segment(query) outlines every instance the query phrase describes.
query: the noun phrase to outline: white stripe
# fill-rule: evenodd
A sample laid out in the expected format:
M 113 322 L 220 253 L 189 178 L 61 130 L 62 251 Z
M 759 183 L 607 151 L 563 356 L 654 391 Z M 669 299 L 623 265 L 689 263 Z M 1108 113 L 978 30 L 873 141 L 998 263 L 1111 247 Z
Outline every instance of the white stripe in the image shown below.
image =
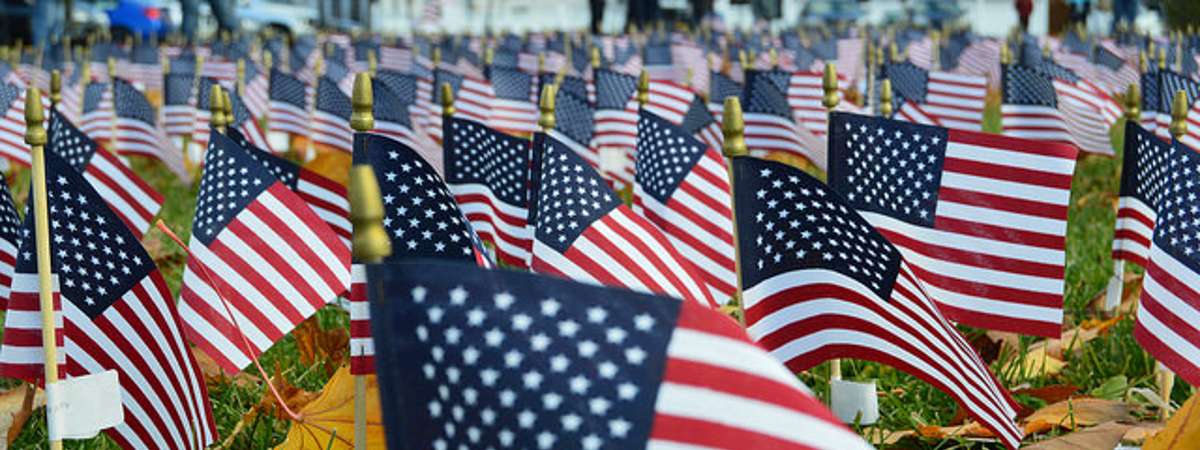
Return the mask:
M 875 227 L 892 231 L 920 242 L 924 242 L 957 249 L 969 249 L 973 253 L 1058 266 L 1064 265 L 1064 250 L 1031 246 L 966 235 L 913 225 L 886 215 L 867 211 L 858 212 Z
M 309 243 L 306 247 L 316 255 L 318 260 L 324 263 L 326 269 L 337 277 L 337 284 L 329 287 L 334 291 L 326 300 L 349 287 L 349 261 L 340 260 L 336 257 L 331 248 L 325 246 L 313 229 L 305 226 L 292 226 L 291 229 L 302 242 Z M 297 216 L 273 194 L 259 196 L 259 201 L 284 224 L 302 224 L 306 222 Z
M 662 236 L 662 232 L 647 221 L 638 222 L 626 212 L 618 209 L 609 216 L 615 221 L 616 225 L 632 233 L 628 236 L 636 238 L 649 250 L 650 254 L 638 258 L 627 252 L 634 261 L 651 261 L 658 260 L 671 273 L 677 278 L 687 292 L 681 292 L 677 294 L 681 299 L 687 296 L 705 306 L 712 306 L 706 291 L 702 289 L 703 283 L 699 280 L 695 279 L 692 271 L 686 269 L 684 265 L 689 263 L 679 259 L 677 254 L 674 250 L 663 247 L 653 236 L 657 235 Z M 598 221 L 592 226 L 601 226 L 600 231 L 608 227 L 603 221 Z M 626 234 L 616 234 L 620 241 L 624 242 Z M 618 245 L 618 249 L 624 247 L 630 250 L 636 250 L 632 245 L 623 246 Z M 661 276 L 658 280 L 666 281 Z M 671 286 L 668 282 L 664 286 Z M 613 242 L 619 244 L 622 242 Z
M 553 248 L 535 239 L 533 242 L 533 260 L 542 262 L 546 265 L 553 267 L 569 279 L 595 285 L 602 285 L 592 274 L 584 270 Z M 578 244 L 579 240 L 575 242 Z
M 795 388 L 807 394 L 811 394 L 807 387 L 793 374 L 777 361 L 771 358 L 759 346 L 740 340 L 684 328 L 676 328 L 672 334 L 667 350 L 668 358 L 687 360 L 743 373 L 748 377 L 762 378 Z

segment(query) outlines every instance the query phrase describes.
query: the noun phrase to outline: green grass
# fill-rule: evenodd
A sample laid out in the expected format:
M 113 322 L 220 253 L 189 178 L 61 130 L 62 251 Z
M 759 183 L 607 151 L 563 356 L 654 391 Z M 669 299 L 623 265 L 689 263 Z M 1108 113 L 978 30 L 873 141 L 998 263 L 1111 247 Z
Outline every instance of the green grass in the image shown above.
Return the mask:
M 1102 292 L 1111 274 L 1110 252 L 1114 214 L 1111 201 L 1117 193 L 1120 162 L 1119 158 L 1081 156 L 1074 176 L 1067 237 L 1066 320 L 1070 326 L 1097 315 L 1087 307 L 1092 299 Z M 1123 376 L 1129 387 L 1154 387 L 1154 361 L 1132 340 L 1132 321 L 1127 319 L 1114 326 L 1110 332 L 1066 354 L 1066 367 L 1059 375 L 1031 377 L 1012 371 L 1000 371 L 1021 355 L 1019 351 L 1003 354 L 991 365 L 1006 386 L 1036 387 L 1064 383 L 1080 386 L 1082 392 L 1105 392 L 1121 385 L 1113 378 Z M 927 384 L 891 367 L 865 361 L 843 360 L 843 375 L 850 380 L 875 379 L 883 395 L 879 398 L 881 418 L 876 427 L 900 432 L 924 425 L 949 425 L 958 408 L 950 397 Z M 133 167 L 167 198 L 160 216 L 184 241 L 188 240 L 197 187 L 181 185 L 176 178 L 157 163 L 135 159 Z M 228 437 L 246 413 L 264 397 L 264 384 L 239 385 L 228 381 L 209 384 L 209 392 L 221 439 Z M 327 380 L 325 367 L 301 365 L 293 336 L 285 337 L 260 358 L 267 371 L 278 370 L 289 383 L 310 391 L 319 390 Z M 260 414 L 246 423 L 227 448 L 265 448 L 280 444 L 288 430 L 289 422 Z M 186 254 L 158 230 L 151 230 L 144 239 L 173 292 L 177 294 Z M 14 448 L 43 448 L 47 439 L 43 413 L 37 412 L 14 443 Z M 953 439 L 931 440 L 906 439 L 899 447 L 937 449 L 966 448 L 1001 448 L 996 444 Z M 822 399 L 828 394 L 829 366 L 823 365 L 798 375 Z M 319 310 L 317 319 L 323 328 L 348 327 L 348 316 L 336 306 Z M 117 447 L 103 435 L 93 439 L 67 442 L 66 448 L 108 449 Z M 24 199 L 28 178 L 27 171 L 18 171 L 9 178 L 19 203 Z M 985 115 L 985 130 L 999 131 L 999 109 L 993 102 Z M 1044 406 L 1039 399 L 1019 395 L 1018 400 L 1030 409 Z M 1185 401 L 1187 387 L 1178 382 L 1173 400 Z M 1123 123 L 1114 127 L 1113 144 L 1121 143 Z M 967 336 L 978 336 L 984 331 L 963 327 Z M 9 387 L 20 384 L 15 380 L 0 380 L 0 386 Z M 1035 339 L 1023 338 L 1022 345 L 1029 345 Z

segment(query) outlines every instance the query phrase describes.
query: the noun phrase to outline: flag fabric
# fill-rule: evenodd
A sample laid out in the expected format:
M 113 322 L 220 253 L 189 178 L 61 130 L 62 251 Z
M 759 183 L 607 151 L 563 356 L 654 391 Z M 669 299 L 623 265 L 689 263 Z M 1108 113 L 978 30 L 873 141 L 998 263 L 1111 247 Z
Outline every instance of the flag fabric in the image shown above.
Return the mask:
M 150 255 L 83 177 L 67 160 L 47 151 L 46 164 L 53 278 L 60 375 L 76 377 L 112 370 L 118 371 L 124 417 L 122 423 L 104 432 L 122 448 L 178 448 L 203 449 L 216 440 L 216 429 L 203 376 L 180 332 L 183 326 L 165 281 Z M 37 383 L 44 377 L 38 280 L 32 216 L 27 218 L 22 228 L 23 238 L 5 321 L 3 348 L 0 352 L 0 374 Z
M 394 74 L 389 76 L 378 76 L 372 78 L 375 127 L 373 131 L 399 141 L 409 147 L 419 151 L 423 155 L 437 154 L 441 152 L 440 148 L 422 132 L 414 127 L 414 123 L 409 109 L 415 100 L 415 78 L 402 74 Z
M 1172 137 L 1170 130 L 1171 114 L 1173 107 L 1173 101 L 1177 92 L 1184 91 L 1187 100 L 1188 108 L 1185 120 L 1188 126 L 1184 134 L 1178 139 L 1189 148 L 1200 149 L 1200 106 L 1197 102 L 1200 98 L 1200 82 L 1172 71 L 1164 71 L 1160 73 L 1161 91 L 1161 113 L 1157 116 L 1158 124 L 1156 134 L 1161 138 L 1169 141 Z
M 117 69 L 120 74 L 143 92 L 155 91 L 160 92 L 163 88 L 163 69 L 158 46 L 149 44 L 141 44 L 133 46 L 127 59 L 117 59 Z
M 116 118 L 115 135 L 108 133 L 113 151 L 123 155 L 135 155 L 155 158 L 161 161 L 176 174 L 186 174 L 182 161 L 182 156 L 170 141 L 167 135 L 157 124 L 157 113 L 144 94 L 138 91 L 127 81 L 118 78 L 112 81 L 114 113 Z M 101 139 L 89 134 L 93 139 L 103 140 L 105 134 L 102 127 L 98 134 Z
M 62 76 L 62 100 L 61 104 L 58 108 L 73 123 L 80 123 L 83 103 L 82 96 L 87 80 L 83 80 L 82 71 L 78 64 L 72 63 L 68 66 L 67 70 Z
M 189 256 L 181 287 L 180 310 L 185 329 L 194 344 L 214 359 L 226 373 L 236 373 L 324 304 L 349 289 L 350 252 L 347 246 L 303 200 L 250 155 L 250 151 L 223 135 L 212 132 L 206 152 L 189 249 Z
M 116 120 L 113 110 L 112 93 L 108 82 L 92 82 L 87 84 L 84 89 L 81 120 L 79 128 L 94 140 L 107 140 L 111 133 L 111 128 Z
M 491 267 L 478 237 L 472 229 L 469 220 L 456 204 L 454 194 L 430 164 L 422 159 L 419 153 L 400 142 L 375 133 L 357 133 L 354 138 L 355 148 L 354 156 L 356 164 L 369 164 L 375 173 L 383 198 L 384 216 L 383 225 L 392 241 L 392 252 L 387 260 L 396 261 L 412 259 L 437 259 L 467 261 L 483 267 Z M 354 263 L 350 293 L 350 342 L 351 374 L 367 374 L 375 372 L 374 349 L 370 321 L 370 307 L 367 302 L 363 264 Z
M 244 64 L 244 89 L 239 94 L 249 112 L 251 117 L 258 119 L 262 117 L 269 112 L 270 104 L 269 88 L 270 74 L 264 71 L 255 63 L 251 60 L 247 60 Z
M 1060 108 L 1061 103 L 1058 98 L 1053 78 L 1047 73 L 1038 70 L 1034 67 L 1020 64 L 1010 64 L 1002 68 L 1002 120 L 1006 136 L 1074 145 L 1076 141 L 1071 129 Z
M 723 113 L 724 101 L 727 97 L 740 97 L 743 89 L 742 84 L 725 74 L 720 72 L 710 72 L 709 102 L 708 106 L 718 121 Z M 789 94 L 791 90 L 789 87 Z
M 832 116 L 830 187 L 840 194 L 903 253 L 914 275 L 948 318 L 972 326 L 1039 336 L 1058 337 L 1062 329 L 1066 227 L 1071 184 L 1077 151 L 1073 146 L 1009 138 L 997 135 L 911 124 L 880 118 L 838 113 Z
M 256 147 L 270 152 L 274 151 L 270 145 L 265 131 L 260 127 L 258 122 L 250 111 L 244 98 L 235 92 L 229 92 L 229 99 L 231 103 L 232 115 L 232 120 L 227 124 L 227 128 L 231 129 L 238 130 L 245 139 Z
M 117 156 L 89 138 L 56 111 L 51 111 L 46 150 L 63 158 L 82 174 L 99 196 L 103 198 L 136 238 L 140 239 L 150 226 L 152 221 L 161 209 L 164 197 L 132 170 Z
M 247 151 L 251 158 L 263 165 L 272 175 L 298 195 L 334 232 L 349 249 L 352 236 L 352 225 L 350 221 L 350 208 L 347 188 L 340 183 L 258 147 L 237 129 L 228 129 L 226 133 L 228 137 Z
M 637 142 L 637 114 L 639 107 L 636 97 L 637 81 L 636 77 L 608 69 L 599 69 L 594 72 L 594 81 L 596 93 L 593 146 L 596 152 L 584 155 L 589 164 L 596 168 L 600 168 L 601 154 L 611 151 L 623 156 L 620 161 L 633 161 Z M 603 175 L 613 180 L 618 187 L 632 185 L 634 173 L 633 164 L 627 164 Z
M 497 260 L 514 267 L 525 268 L 529 266 L 533 235 L 527 221 L 529 202 L 529 172 L 531 153 L 530 140 L 511 136 L 474 121 L 452 118 L 445 124 L 444 161 L 446 183 L 471 226 L 482 239 L 492 243 Z
M 1140 171 L 1122 179 L 1122 195 L 1127 181 L 1157 203 L 1158 212 L 1153 225 L 1139 305 L 1137 309 L 1134 337 L 1153 357 L 1190 384 L 1200 384 L 1200 329 L 1193 319 L 1200 315 L 1200 255 L 1196 250 L 1195 238 L 1200 231 L 1200 214 L 1195 204 L 1200 191 L 1200 158 L 1195 150 L 1176 141 L 1167 149 L 1153 147 L 1156 153 L 1137 155 L 1141 158 L 1153 161 Z M 1151 140 L 1140 132 L 1137 139 Z
M 1124 92 L 1130 84 L 1135 84 L 1139 82 L 1140 75 L 1135 65 L 1128 62 L 1121 56 L 1122 52 L 1113 42 L 1105 41 L 1096 46 L 1092 54 L 1093 72 L 1096 83 L 1105 88 L 1105 92 Z
M 21 88 L 11 83 L 0 84 L 0 106 L 4 111 L 4 115 L 0 119 L 0 155 L 10 160 L 28 165 L 30 149 L 24 140 L 25 127 L 24 116 L 24 94 Z
M 408 448 L 630 448 L 863 449 L 872 448 L 842 424 L 790 373 L 748 340 L 743 330 L 725 316 L 687 302 L 508 271 L 485 271 L 447 263 L 386 264 L 369 267 L 373 314 L 380 329 L 378 377 L 386 429 L 396 430 L 397 446 Z
M 317 85 L 314 111 L 312 117 L 312 130 L 310 137 L 314 142 L 342 152 L 351 153 L 353 149 L 353 131 L 350 127 L 349 121 L 352 113 L 352 106 L 350 98 L 337 86 L 336 81 L 326 77 L 321 77 Z
M 20 234 L 21 220 L 17 213 L 6 178 L 0 173 L 0 309 L 6 309 L 9 298 L 11 284 L 15 269 L 20 241 Z
M 309 128 L 309 115 L 307 107 L 307 93 L 310 89 L 304 82 L 292 75 L 285 73 L 277 68 L 272 68 L 270 73 L 269 92 L 269 103 L 270 113 L 269 127 L 271 132 L 284 133 L 295 135 L 307 135 Z
M 808 82 L 795 80 L 808 80 L 809 76 L 798 73 L 786 78 L 791 83 L 781 87 L 777 82 L 780 74 L 786 76 L 783 72 L 769 72 L 748 70 L 742 98 L 745 137 L 747 146 L 759 152 L 781 152 L 803 157 L 824 169 L 826 159 L 824 146 L 817 139 L 804 139 L 803 136 L 815 136 L 814 130 L 825 130 L 825 108 L 813 109 L 805 99 L 803 109 L 795 110 L 794 106 L 799 104 L 796 99 L 807 97 L 812 88 Z M 818 75 L 816 87 L 820 90 L 820 79 Z
M 846 201 L 826 185 L 797 169 L 781 163 L 739 156 L 732 162 L 747 333 L 795 373 L 832 358 L 846 357 L 887 363 L 918 377 L 950 395 L 963 406 L 968 415 L 995 433 L 1010 450 L 1018 447 L 1022 433 L 1014 421 L 1016 405 L 957 330 L 945 319 L 925 292 L 925 284 L 906 257 L 869 220 L 855 212 L 854 199 Z M 841 125 L 835 116 L 833 127 Z M 832 139 L 839 138 L 836 127 Z
M 530 222 L 534 229 L 534 237 L 531 267 L 533 271 L 585 282 L 662 294 L 715 307 L 716 303 L 711 297 L 698 271 L 674 249 L 662 231 L 624 205 L 599 176 L 570 146 L 553 137 L 539 133 L 535 135 Z
M 493 66 L 488 71 L 488 78 L 495 96 L 491 100 L 491 115 L 486 123 L 492 128 L 512 134 L 523 135 L 530 135 L 538 130 L 537 125 L 539 109 L 534 100 L 541 93 L 535 92 L 537 87 L 532 76 L 516 69 Z
M 1100 87 L 1091 81 L 1079 75 L 1074 71 L 1051 60 L 1045 60 L 1040 67 L 1052 77 L 1060 113 L 1075 143 L 1082 150 L 1094 153 L 1107 154 L 1113 153 L 1109 130 L 1123 113 L 1122 107 Z
M 1139 82 L 1142 102 L 1141 107 L 1141 112 L 1139 119 L 1141 126 L 1152 133 L 1156 133 L 1160 120 L 1169 124 L 1169 110 L 1163 111 L 1160 109 L 1163 104 L 1162 97 L 1168 95 L 1173 96 L 1173 93 L 1167 94 L 1161 92 L 1160 72 L 1157 68 L 1153 68 L 1145 73 L 1141 74 Z M 1159 119 L 1159 114 L 1165 114 L 1167 118 Z
M 727 171 L 722 154 L 718 149 L 701 141 L 680 127 L 644 109 L 639 113 L 636 181 L 633 188 L 633 210 L 661 229 L 678 252 L 694 265 L 713 297 L 720 302 L 733 297 L 736 289 L 731 202 Z
M 1148 267 L 1155 227 L 1165 199 L 1170 191 L 1168 167 L 1173 159 L 1173 149 L 1170 143 L 1157 139 L 1153 133 L 1132 122 L 1126 124 L 1120 188 L 1112 248 L 1112 259 L 1133 262 L 1143 267 Z
M 163 128 L 169 135 L 175 136 L 193 134 L 194 114 L 196 107 L 193 103 L 195 87 L 195 78 L 193 73 L 168 73 L 164 75 L 163 88 L 163 105 L 161 109 Z
M 982 129 L 983 112 L 987 90 L 986 80 L 983 76 L 957 74 L 949 72 L 925 70 L 908 62 L 896 64 L 888 64 L 884 66 L 884 76 L 891 81 L 895 101 L 901 105 L 894 109 L 899 117 L 911 122 L 937 125 L 970 131 L 978 131 Z

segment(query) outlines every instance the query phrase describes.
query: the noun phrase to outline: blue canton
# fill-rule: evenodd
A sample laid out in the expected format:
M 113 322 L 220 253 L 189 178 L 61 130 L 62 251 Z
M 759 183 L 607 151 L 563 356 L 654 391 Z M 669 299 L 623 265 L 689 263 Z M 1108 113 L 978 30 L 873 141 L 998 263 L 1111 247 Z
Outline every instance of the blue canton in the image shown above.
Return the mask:
M 591 224 L 622 204 L 603 179 L 578 155 L 569 146 L 543 134 L 537 134 L 535 138 L 535 162 L 533 202 L 530 209 L 530 223 L 535 225 L 535 238 L 563 254 Z
M 665 204 L 686 177 L 691 173 L 691 169 L 707 151 L 707 147 L 695 138 L 679 129 L 669 122 L 645 110 L 640 110 L 637 137 L 636 181 L 643 190 L 660 203 Z
M 515 137 L 493 130 L 477 122 L 460 119 L 449 119 L 449 133 L 445 133 L 445 161 L 447 182 L 452 184 L 467 183 L 479 183 L 487 186 L 500 201 L 514 205 L 527 206 L 529 197 L 528 189 L 529 167 L 531 150 L 529 140 Z

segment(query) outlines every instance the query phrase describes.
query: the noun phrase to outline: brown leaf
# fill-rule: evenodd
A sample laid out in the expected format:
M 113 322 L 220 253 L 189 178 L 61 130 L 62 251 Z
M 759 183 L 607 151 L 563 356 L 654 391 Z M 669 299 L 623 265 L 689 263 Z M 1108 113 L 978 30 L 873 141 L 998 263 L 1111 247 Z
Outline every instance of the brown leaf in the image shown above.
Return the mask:
M 1097 426 L 1077 431 L 1025 447 L 1030 450 L 1078 450 L 1111 449 L 1121 442 L 1122 437 L 1133 426 L 1114 422 L 1106 422 Z
M 1058 384 L 1056 385 L 1051 385 L 1038 388 L 1023 388 L 1012 391 L 1012 395 L 1021 394 L 1032 396 L 1048 403 L 1056 403 L 1065 400 L 1075 393 L 1079 391 L 1079 387 L 1068 384 Z
M 876 446 L 891 445 L 895 445 L 901 440 L 907 437 L 913 436 L 917 433 L 913 430 L 895 431 L 872 427 L 865 427 L 860 432 L 864 439 Z
M 1025 434 L 1031 434 L 1045 432 L 1057 428 L 1070 429 L 1091 426 L 1110 421 L 1132 421 L 1131 407 L 1125 403 L 1109 400 L 1090 398 L 1077 398 L 1066 400 L 1049 405 L 1036 411 L 1025 419 Z
M 976 422 L 971 421 L 962 425 L 952 426 L 921 426 L 916 429 L 916 434 L 921 437 L 935 439 L 958 438 L 994 438 L 995 434 L 990 430 Z
M 1001 340 L 997 339 L 993 339 L 985 333 L 975 335 L 975 336 L 969 339 L 968 343 L 976 352 L 985 363 L 989 364 L 998 358 L 1003 344 Z
M 1167 422 L 1165 428 L 1146 440 L 1143 446 L 1143 450 L 1190 449 L 1200 448 L 1200 396 L 1194 395 L 1177 410 Z
M 335 328 L 327 330 L 322 330 L 315 315 L 303 322 L 293 330 L 292 334 L 295 339 L 300 361 L 303 365 L 310 366 L 318 362 L 327 362 L 328 375 L 332 375 L 332 371 L 348 361 L 349 335 L 347 330 L 343 328 Z
M 352 449 L 354 414 L 354 394 L 355 376 L 351 376 L 347 367 L 342 367 L 333 376 L 320 393 L 297 412 L 302 418 L 298 421 L 294 421 L 284 441 L 276 449 L 323 449 L 327 448 L 344 449 Z M 374 375 L 363 376 L 366 394 L 367 424 L 367 439 L 366 448 L 383 448 L 385 444 L 379 399 L 378 387 Z
M 0 430 L 6 430 L 6 447 L 11 445 L 19 435 L 24 425 L 31 416 L 34 408 L 44 406 L 45 402 L 44 392 L 30 383 L 25 385 L 0 393 Z
M 306 391 L 289 383 L 283 376 L 278 366 L 275 373 L 268 382 L 275 388 L 284 403 L 291 411 L 295 412 L 306 405 L 319 395 L 319 393 Z M 278 418 L 287 420 L 291 418 L 281 406 L 269 386 L 263 392 L 259 402 L 247 415 L 258 413 L 264 413 L 272 415 Z
M 227 383 L 231 381 L 238 386 L 245 386 L 259 383 L 261 379 L 244 371 L 237 374 L 230 379 L 213 359 L 198 347 L 192 347 L 192 353 L 202 374 L 209 385 Z
M 348 185 L 350 167 L 352 163 L 352 159 L 350 155 L 340 150 L 319 148 L 315 158 L 304 164 L 305 168 L 311 170 L 344 186 Z
M 1164 428 L 1164 424 L 1157 422 L 1140 422 L 1130 427 L 1120 441 L 1127 444 L 1140 445 L 1147 439 L 1157 433 Z

